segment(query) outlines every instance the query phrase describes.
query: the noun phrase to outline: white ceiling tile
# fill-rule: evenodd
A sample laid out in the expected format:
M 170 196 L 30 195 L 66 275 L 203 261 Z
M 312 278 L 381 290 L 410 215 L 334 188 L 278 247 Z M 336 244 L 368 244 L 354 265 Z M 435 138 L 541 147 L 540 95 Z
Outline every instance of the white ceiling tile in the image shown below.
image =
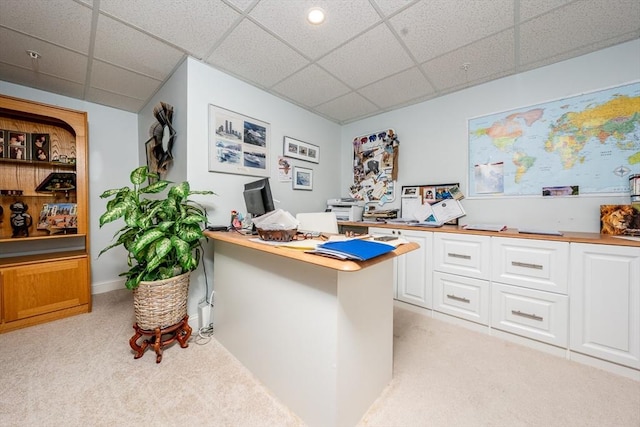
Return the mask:
M 63 79 L 72 81 L 83 84 L 85 79 L 87 64 L 87 57 L 83 55 L 34 38 L 10 31 L 0 27 L 0 38 L 3 46 L 0 50 L 0 61 L 26 69 L 34 70 L 37 63 L 37 70 L 41 73 L 56 76 Z M 41 54 L 41 59 L 40 57 L 35 64 L 24 48 L 25 46 Z
M 147 101 L 146 99 L 138 99 L 129 97 L 125 95 L 115 93 L 101 90 L 96 88 L 89 88 L 87 95 L 87 101 L 120 109 L 128 111 L 138 112 L 143 108 Z
M 325 116 L 330 117 L 339 122 L 356 118 L 364 117 L 373 113 L 377 110 L 376 106 L 358 94 L 354 92 L 328 102 L 317 107 L 316 110 Z
M 401 35 L 405 43 L 414 56 L 420 63 L 449 51 L 456 49 L 479 39 L 513 26 L 513 0 L 470 1 L 466 0 L 431 0 L 418 3 L 394 17 L 390 21 L 397 33 Z
M 157 36 L 162 39 L 182 48 L 196 58 L 203 58 L 215 44 L 240 16 L 238 13 L 221 1 L 199 0 L 100 0 L 100 9 L 122 20 Z
M 152 95 L 162 82 L 130 71 L 125 70 L 94 59 L 92 66 L 90 86 L 93 88 L 99 89 L 139 99 L 146 99 Z
M 537 62 L 546 57 L 554 57 L 597 42 L 636 31 L 640 25 L 640 1 L 620 1 L 610 2 L 588 1 L 573 2 L 551 14 L 548 14 L 524 23 L 520 27 L 521 64 L 525 65 L 531 63 Z
M 84 93 L 84 84 L 79 83 L 40 73 L 35 75 L 34 81 L 32 87 L 51 92 L 75 98 L 82 98 Z
M 376 3 L 381 10 L 384 16 L 387 16 L 410 4 L 414 3 L 421 0 L 371 0 Z
M 414 65 L 412 60 L 400 45 L 386 25 L 379 25 L 318 61 L 318 64 L 352 87 L 358 88 L 405 69 Z
M 35 72 L 0 62 L 0 73 L 5 81 L 13 82 L 13 83 L 67 96 L 73 98 L 82 99 L 84 89 L 84 85 L 44 74 Z
M 380 20 L 379 16 L 367 0 L 299 0 L 295 1 L 285 0 L 262 0 L 250 13 L 251 17 L 311 59 L 316 59 L 333 49 L 345 41 L 355 36 Z M 321 25 L 311 25 L 306 20 L 307 11 L 314 6 L 322 8 L 326 13 L 326 21 Z
M 314 64 L 296 73 L 273 87 L 274 91 L 300 104 L 312 107 L 347 93 L 351 90 L 345 85 L 323 70 Z
M 164 80 L 181 61 L 184 56 L 182 52 L 157 40 L 108 17 L 101 15 L 98 20 L 94 53 L 96 59 L 107 62 L 141 73 L 159 80 Z
M 227 0 L 227 2 L 232 4 L 236 7 L 243 11 L 245 11 L 256 1 L 254 0 Z
M 565 5 L 572 0 L 519 0 L 519 21 L 524 21 L 548 12 L 549 11 L 555 8 Z
M 520 72 L 530 70 L 562 61 L 570 59 L 583 55 L 621 43 L 635 39 L 640 38 L 640 31 L 635 31 L 637 32 L 628 33 L 622 36 L 616 37 L 599 42 L 553 56 L 545 57 L 537 61 L 521 65 L 518 70 Z M 637 55 L 640 59 L 640 50 Z
M 373 102 L 378 106 L 384 109 L 400 104 L 403 104 L 411 100 L 421 98 L 429 94 L 434 92 L 434 89 L 417 67 L 415 67 L 395 75 L 359 89 L 358 92 Z
M 509 29 L 491 37 L 486 38 L 422 64 L 426 74 L 439 92 L 448 92 L 503 76 L 515 69 L 513 29 Z M 470 64 L 465 72 L 463 67 L 465 63 Z
M 228 71 L 237 76 L 251 81 L 260 86 L 269 87 L 308 64 L 306 59 L 249 20 L 244 20 L 224 41 L 206 61 L 210 64 Z
M 68 0 L 0 0 L 0 25 L 13 29 L 70 49 L 86 54 L 89 50 L 92 10 L 84 5 Z

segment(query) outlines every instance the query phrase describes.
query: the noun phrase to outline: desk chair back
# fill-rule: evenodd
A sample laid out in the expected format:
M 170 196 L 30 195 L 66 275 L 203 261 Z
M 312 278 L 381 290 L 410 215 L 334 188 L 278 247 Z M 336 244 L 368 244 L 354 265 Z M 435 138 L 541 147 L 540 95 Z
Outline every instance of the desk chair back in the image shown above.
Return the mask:
M 313 212 L 311 213 L 299 213 L 295 216 L 299 223 L 298 231 L 303 232 L 314 232 L 338 234 L 338 225 L 336 216 L 334 212 Z

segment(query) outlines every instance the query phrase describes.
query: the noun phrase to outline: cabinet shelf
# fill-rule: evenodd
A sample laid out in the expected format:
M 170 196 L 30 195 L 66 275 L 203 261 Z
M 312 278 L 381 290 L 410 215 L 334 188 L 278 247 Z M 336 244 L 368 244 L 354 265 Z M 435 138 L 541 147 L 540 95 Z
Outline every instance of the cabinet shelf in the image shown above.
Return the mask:
M 0 224 L 0 333 L 90 311 L 91 307 L 88 200 L 87 135 L 88 128 L 87 113 L 0 95 L 0 127 L 7 141 L 7 132 L 24 133 L 24 152 L 27 159 L 0 158 L 0 190 L 21 190 L 21 195 L 9 194 L 0 195 L 0 205 L 5 213 Z M 46 230 L 38 229 L 43 204 L 62 204 L 74 203 L 74 228 L 67 229 L 68 234 L 59 233 L 51 234 Z M 28 236 L 11 237 L 13 233 L 10 206 L 16 201 L 21 201 L 28 206 L 27 212 L 31 217 L 31 224 L 28 228 Z M 64 191 L 36 192 L 37 188 L 54 173 L 62 174 L 74 172 L 75 188 Z M 32 152 L 37 148 L 44 148 L 33 135 L 47 135 L 46 142 L 50 159 L 72 159 L 72 162 L 32 160 Z

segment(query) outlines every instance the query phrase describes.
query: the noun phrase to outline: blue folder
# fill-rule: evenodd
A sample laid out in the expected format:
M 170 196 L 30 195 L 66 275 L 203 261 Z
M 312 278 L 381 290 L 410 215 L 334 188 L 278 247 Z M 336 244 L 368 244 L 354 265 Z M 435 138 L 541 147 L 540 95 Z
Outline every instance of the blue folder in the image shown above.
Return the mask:
M 362 261 L 370 259 L 392 251 L 396 248 L 392 245 L 371 241 L 359 239 L 353 239 L 344 241 L 328 242 L 318 246 L 312 253 L 316 253 L 321 255 L 332 256 L 342 259 L 350 259 Z

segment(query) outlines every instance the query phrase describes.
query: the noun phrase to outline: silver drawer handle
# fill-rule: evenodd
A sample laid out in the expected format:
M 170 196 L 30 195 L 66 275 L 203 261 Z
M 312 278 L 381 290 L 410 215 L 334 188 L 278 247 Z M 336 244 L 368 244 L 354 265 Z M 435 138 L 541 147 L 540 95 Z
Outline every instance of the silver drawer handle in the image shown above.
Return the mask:
M 459 301 L 466 303 L 469 303 L 470 301 L 469 299 L 462 297 L 454 296 L 456 295 L 446 294 L 447 298 Z
M 522 262 L 512 261 L 512 265 L 517 267 L 521 267 L 528 268 L 543 270 L 543 266 L 542 265 L 526 263 Z
M 538 316 L 534 314 L 524 313 L 520 311 L 512 310 L 512 314 L 518 316 L 527 318 L 538 321 L 542 321 L 543 319 L 543 317 Z
M 466 255 L 453 253 L 447 253 L 448 256 L 451 257 L 465 259 L 471 259 L 471 257 L 470 255 Z

